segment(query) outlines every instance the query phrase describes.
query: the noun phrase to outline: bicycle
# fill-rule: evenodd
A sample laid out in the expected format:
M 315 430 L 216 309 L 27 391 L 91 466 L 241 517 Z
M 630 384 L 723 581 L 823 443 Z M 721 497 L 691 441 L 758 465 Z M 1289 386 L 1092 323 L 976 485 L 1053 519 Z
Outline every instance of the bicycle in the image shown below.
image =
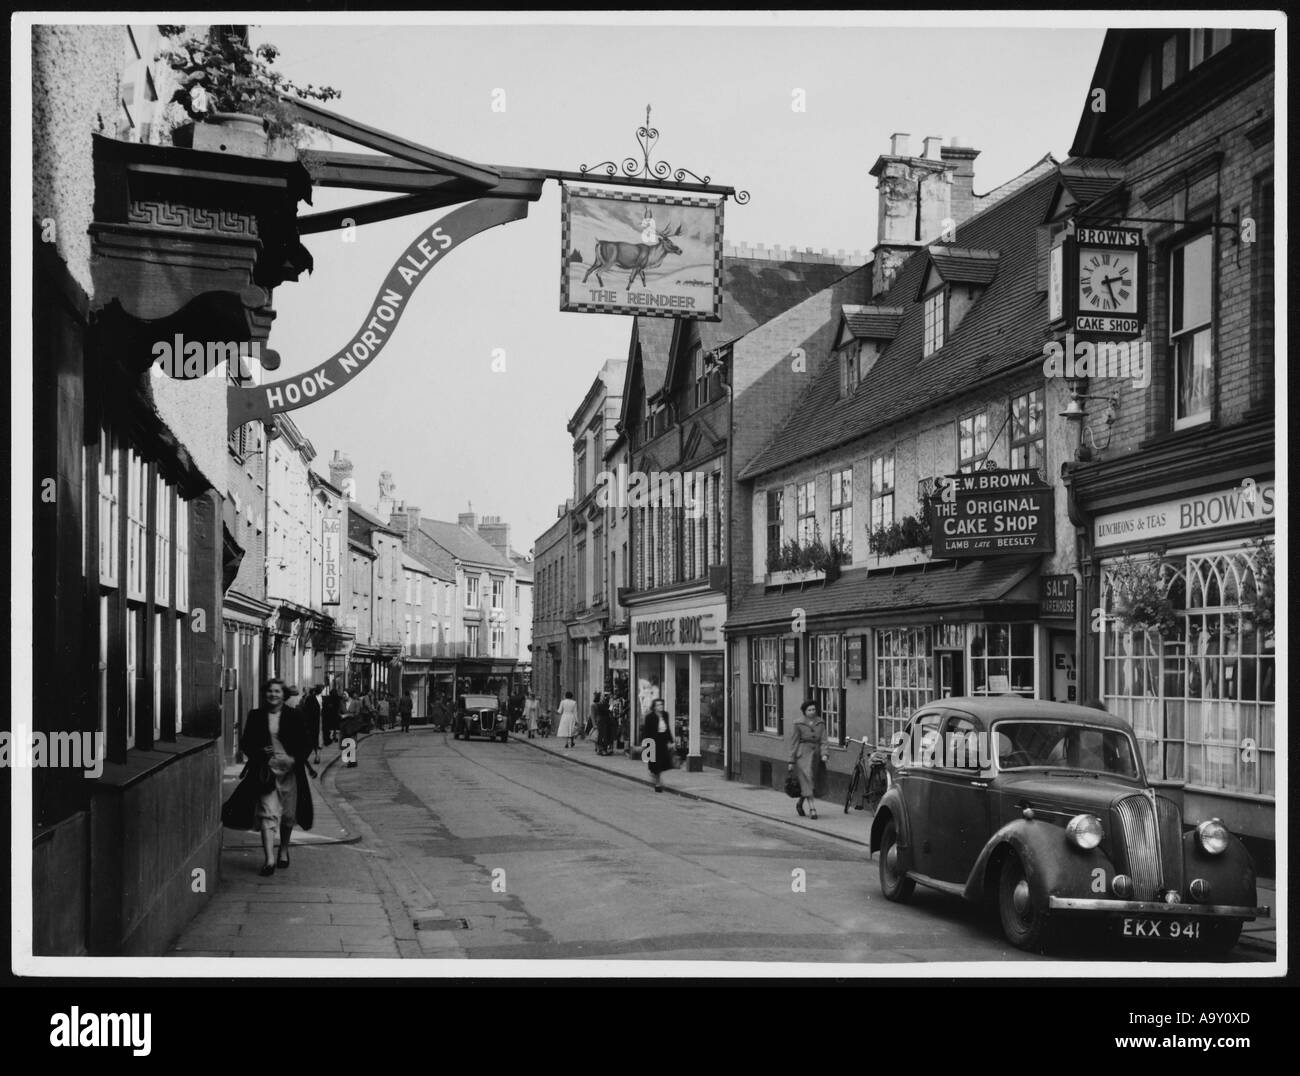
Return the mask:
M 861 745 L 859 754 L 854 767 L 845 801 L 844 813 L 848 813 L 853 803 L 854 796 L 861 790 L 860 802 L 854 808 L 861 811 L 869 806 L 873 813 L 892 782 L 887 765 L 888 753 L 882 749 L 876 749 L 864 736 L 860 741 L 849 738 L 848 742 L 857 742 Z

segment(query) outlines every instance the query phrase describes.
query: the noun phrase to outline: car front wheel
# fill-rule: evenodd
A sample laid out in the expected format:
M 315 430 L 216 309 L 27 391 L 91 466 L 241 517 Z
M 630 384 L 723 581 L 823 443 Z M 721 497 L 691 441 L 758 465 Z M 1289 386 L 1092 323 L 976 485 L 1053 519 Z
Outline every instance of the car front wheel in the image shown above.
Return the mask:
M 885 823 L 880 846 L 879 876 L 882 892 L 886 899 L 896 902 L 906 902 L 912 895 L 915 888 L 915 882 L 903 874 L 898 862 L 897 832 L 895 823 L 892 819 Z
M 998 910 L 1004 934 L 1008 941 L 1019 949 L 1030 951 L 1041 951 L 1048 939 L 1049 916 L 1040 899 L 1034 895 L 1020 858 L 1012 852 L 1005 860 L 999 873 L 998 894 Z

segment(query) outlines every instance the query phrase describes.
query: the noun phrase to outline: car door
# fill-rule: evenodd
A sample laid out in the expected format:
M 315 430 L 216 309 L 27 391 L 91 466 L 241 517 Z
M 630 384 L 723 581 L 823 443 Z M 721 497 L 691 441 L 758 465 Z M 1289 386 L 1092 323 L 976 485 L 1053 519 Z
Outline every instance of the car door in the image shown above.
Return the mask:
M 967 714 L 949 710 L 942 726 L 942 747 L 926 788 L 928 799 L 924 808 L 929 824 L 931 850 L 930 855 L 931 877 L 947 882 L 964 883 L 990 835 L 991 803 L 988 789 L 990 773 L 982 768 L 987 756 L 982 726 Z
M 931 783 L 935 773 L 931 762 L 944 717 L 943 709 L 930 707 L 916 713 L 904 730 L 905 738 L 902 745 L 903 765 L 895 767 L 895 775 L 907 814 L 912 869 L 928 876 L 931 872 L 934 836 L 928 813 Z

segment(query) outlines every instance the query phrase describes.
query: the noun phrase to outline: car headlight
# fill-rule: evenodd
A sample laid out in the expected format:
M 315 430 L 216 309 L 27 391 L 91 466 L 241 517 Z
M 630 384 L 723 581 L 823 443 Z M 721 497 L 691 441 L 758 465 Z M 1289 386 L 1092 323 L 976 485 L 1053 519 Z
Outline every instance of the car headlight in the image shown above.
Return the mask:
M 1229 834 L 1226 828 L 1218 818 L 1204 821 L 1197 826 L 1197 835 L 1202 848 L 1207 853 L 1211 855 L 1218 855 L 1225 851 L 1228 845 Z
M 1080 814 L 1071 819 L 1066 828 L 1067 837 L 1081 850 L 1090 850 L 1096 848 L 1100 843 L 1103 837 L 1103 831 L 1100 819 L 1093 815 L 1087 814 Z

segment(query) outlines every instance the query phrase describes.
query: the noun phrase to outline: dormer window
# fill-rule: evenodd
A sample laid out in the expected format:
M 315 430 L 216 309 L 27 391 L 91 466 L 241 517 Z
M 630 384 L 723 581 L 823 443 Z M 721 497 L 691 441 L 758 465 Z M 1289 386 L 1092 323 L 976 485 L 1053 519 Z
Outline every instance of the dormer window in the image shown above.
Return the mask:
M 860 345 L 856 340 L 838 350 L 840 385 L 839 398 L 845 398 L 853 394 L 856 389 L 861 377 L 860 357 L 861 351 Z
M 945 338 L 946 320 L 946 287 L 940 286 L 924 298 L 923 357 L 928 356 L 943 347 Z

